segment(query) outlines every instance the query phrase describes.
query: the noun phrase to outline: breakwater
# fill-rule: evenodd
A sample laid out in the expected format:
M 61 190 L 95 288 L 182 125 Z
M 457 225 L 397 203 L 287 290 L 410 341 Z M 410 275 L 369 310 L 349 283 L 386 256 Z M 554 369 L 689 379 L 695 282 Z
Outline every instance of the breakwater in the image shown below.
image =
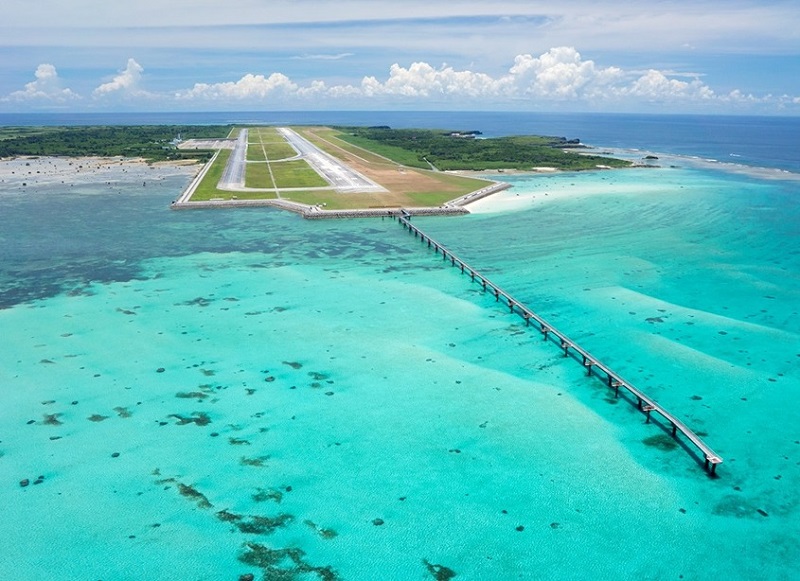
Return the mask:
M 304 218 L 314 220 L 356 218 L 381 218 L 392 217 L 401 211 L 397 208 L 378 208 L 327 210 L 317 205 L 313 206 L 281 199 L 251 200 L 214 200 L 190 202 L 173 202 L 169 208 L 176 210 L 197 209 L 214 209 L 272 207 L 294 212 Z M 445 216 L 464 215 L 470 212 L 464 207 L 447 205 L 440 207 L 407 208 L 403 211 L 409 215 L 420 216 L 430 216 L 434 215 Z
M 634 404 L 645 416 L 646 423 L 653 422 L 669 432 L 673 438 L 704 467 L 711 477 L 716 476 L 717 465 L 723 462 L 723 458 L 715 452 L 692 430 L 683 422 L 646 394 L 624 378 L 565 334 L 457 256 L 451 251 L 410 222 L 411 215 L 404 210 L 394 216 L 400 224 L 429 248 L 439 255 L 453 267 L 459 268 L 462 274 L 469 275 L 472 282 L 480 284 L 484 291 L 494 296 L 496 301 L 507 305 L 511 314 L 517 314 L 523 318 L 527 326 L 536 325 L 545 340 L 550 340 L 559 346 L 565 357 L 571 357 L 582 364 L 589 376 L 594 376 L 604 380 L 609 389 L 613 389 L 615 397 L 623 396 Z

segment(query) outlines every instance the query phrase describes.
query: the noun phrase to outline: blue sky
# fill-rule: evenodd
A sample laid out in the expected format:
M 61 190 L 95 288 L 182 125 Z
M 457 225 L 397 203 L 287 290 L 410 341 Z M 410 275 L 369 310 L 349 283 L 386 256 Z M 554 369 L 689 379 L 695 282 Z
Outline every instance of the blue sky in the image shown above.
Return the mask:
M 202 0 L 138 0 L 134 3 L 79 0 L 4 0 L 0 28 L 0 112 L 56 111 L 327 110 L 361 109 L 587 111 L 800 115 L 800 3 L 795 0 L 665 0 L 610 2 L 575 0 L 547 2 L 512 0 L 387 1 L 381 0 L 237 0 L 233 2 Z

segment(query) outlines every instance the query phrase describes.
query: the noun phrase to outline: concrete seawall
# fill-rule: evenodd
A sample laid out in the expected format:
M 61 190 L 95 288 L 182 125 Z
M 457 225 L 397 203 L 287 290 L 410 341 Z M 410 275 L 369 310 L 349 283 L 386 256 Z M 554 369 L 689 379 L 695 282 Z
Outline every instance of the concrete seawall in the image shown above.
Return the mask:
M 485 187 L 445 203 L 445 206 L 458 206 L 462 207 L 498 192 L 511 188 L 511 184 L 503 182 L 495 182 Z
M 265 200 L 218 200 L 191 202 L 174 202 L 170 207 L 175 210 L 243 208 L 272 207 L 293 212 L 307 219 L 332 219 L 388 217 L 404 212 L 409 215 L 418 216 L 425 216 L 442 215 L 449 216 L 469 214 L 468 210 L 464 207 L 456 206 L 409 208 L 377 208 L 342 210 L 324 210 L 317 206 L 312 206 L 279 199 L 267 199 Z

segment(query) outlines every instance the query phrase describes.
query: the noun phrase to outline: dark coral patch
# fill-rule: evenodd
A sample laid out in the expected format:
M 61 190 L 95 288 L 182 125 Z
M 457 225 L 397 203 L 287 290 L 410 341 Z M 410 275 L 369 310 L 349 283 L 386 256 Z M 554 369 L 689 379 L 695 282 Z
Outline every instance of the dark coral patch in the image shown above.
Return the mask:
M 647 446 L 653 447 L 665 451 L 669 451 L 677 448 L 678 445 L 673 438 L 665 434 L 658 434 L 644 439 L 643 443 Z
M 179 414 L 171 414 L 167 417 L 172 417 L 176 419 L 176 425 L 184 425 L 193 423 L 199 426 L 205 426 L 211 423 L 210 417 L 205 412 L 193 412 L 191 416 L 183 416 Z
M 427 559 L 423 559 L 423 563 L 430 574 L 436 581 L 448 581 L 458 575 L 451 569 L 443 565 L 430 563 Z

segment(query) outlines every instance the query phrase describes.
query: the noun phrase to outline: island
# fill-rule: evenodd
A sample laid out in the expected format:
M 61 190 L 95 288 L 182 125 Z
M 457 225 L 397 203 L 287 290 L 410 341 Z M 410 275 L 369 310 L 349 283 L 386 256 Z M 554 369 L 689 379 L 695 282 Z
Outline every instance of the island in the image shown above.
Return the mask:
M 393 129 L 387 126 L 366 127 L 178 126 L 0 128 L 0 157 L 29 156 L 121 156 L 140 159 L 144 162 L 204 163 L 189 186 L 172 204 L 173 209 L 267 205 L 294 211 L 308 218 L 384 215 L 402 209 L 415 213 L 464 214 L 469 203 L 511 186 L 494 178 L 503 172 L 578 171 L 630 167 L 630 162 L 592 153 L 580 140 L 562 137 L 522 136 L 483 138 L 480 130 Z

